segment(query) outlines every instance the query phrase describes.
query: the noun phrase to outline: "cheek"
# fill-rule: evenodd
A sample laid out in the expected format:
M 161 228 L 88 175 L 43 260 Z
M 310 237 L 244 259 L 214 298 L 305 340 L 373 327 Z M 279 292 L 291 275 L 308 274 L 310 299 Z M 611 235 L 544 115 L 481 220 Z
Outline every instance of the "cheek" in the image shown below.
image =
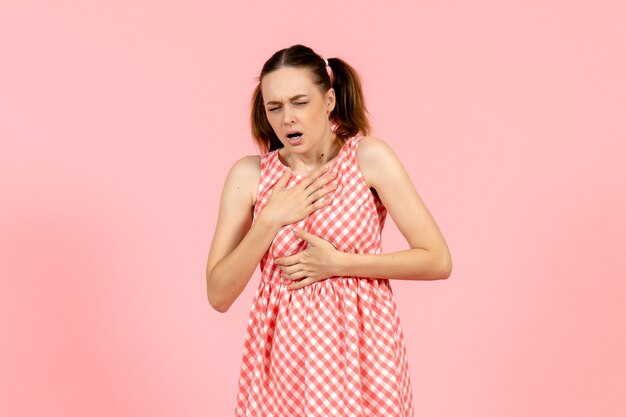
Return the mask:
M 325 118 L 327 114 L 325 108 L 318 108 L 309 112 L 308 111 L 307 117 L 309 120 L 313 120 L 317 121 Z
M 266 115 L 267 120 L 272 127 L 276 127 L 278 125 L 279 121 L 279 119 L 275 113 L 271 113 L 267 112 Z

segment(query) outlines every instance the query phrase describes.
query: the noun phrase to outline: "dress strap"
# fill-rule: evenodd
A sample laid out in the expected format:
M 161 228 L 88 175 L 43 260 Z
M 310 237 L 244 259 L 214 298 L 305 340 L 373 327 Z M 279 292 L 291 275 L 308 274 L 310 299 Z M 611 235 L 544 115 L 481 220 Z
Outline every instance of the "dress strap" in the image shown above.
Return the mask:
M 359 134 L 348 139 L 346 145 L 347 146 L 345 158 L 346 162 L 351 166 L 356 166 L 358 167 L 356 155 L 357 148 L 360 141 L 363 137 L 363 135 Z

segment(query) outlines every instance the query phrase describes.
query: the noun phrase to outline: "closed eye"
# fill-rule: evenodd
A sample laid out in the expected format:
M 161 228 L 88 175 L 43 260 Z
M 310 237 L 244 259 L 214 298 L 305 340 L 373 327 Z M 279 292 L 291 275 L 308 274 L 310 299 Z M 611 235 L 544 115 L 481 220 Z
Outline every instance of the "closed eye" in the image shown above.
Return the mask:
M 294 105 L 303 105 L 308 104 L 308 102 L 295 102 Z M 267 110 L 271 112 L 272 112 L 276 110 L 278 110 L 281 108 L 279 107 L 274 107 L 276 108 L 271 108 Z

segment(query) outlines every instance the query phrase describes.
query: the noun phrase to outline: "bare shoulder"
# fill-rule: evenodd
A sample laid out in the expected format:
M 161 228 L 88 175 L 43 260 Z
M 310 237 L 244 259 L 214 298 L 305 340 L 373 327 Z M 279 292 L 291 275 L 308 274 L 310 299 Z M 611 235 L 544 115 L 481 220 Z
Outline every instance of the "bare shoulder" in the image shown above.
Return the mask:
M 235 161 L 229 171 L 226 182 L 229 187 L 245 192 L 249 197 L 250 206 L 254 206 L 260 179 L 260 155 L 247 155 Z
M 391 216 L 394 222 L 407 241 L 411 248 L 425 249 L 433 253 L 433 258 L 436 263 L 435 277 L 446 278 L 450 275 L 451 265 L 451 258 L 446 242 L 433 217 L 415 187 L 410 176 L 399 158 L 387 143 L 379 138 L 363 136 L 357 149 L 357 162 L 360 166 L 365 181 L 368 186 L 375 189 L 376 193 Z
M 363 136 L 360 141 L 356 153 L 357 160 L 364 180 L 368 187 L 377 189 L 380 182 L 380 177 L 390 170 L 397 169 L 401 164 L 398 158 L 390 146 L 382 139 L 372 136 Z

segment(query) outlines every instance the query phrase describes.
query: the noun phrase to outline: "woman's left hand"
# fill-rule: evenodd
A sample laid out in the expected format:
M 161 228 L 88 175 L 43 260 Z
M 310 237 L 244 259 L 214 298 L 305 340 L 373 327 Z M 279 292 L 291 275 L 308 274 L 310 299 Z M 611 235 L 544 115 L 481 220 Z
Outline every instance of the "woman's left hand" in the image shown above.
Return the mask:
M 321 238 L 303 230 L 295 230 L 296 235 L 309 243 L 309 248 L 290 256 L 275 259 L 274 263 L 282 268 L 282 276 L 291 280 L 301 280 L 288 286 L 287 289 L 298 289 L 315 282 L 327 279 L 337 274 L 338 256 L 341 252 L 337 250 L 333 244 Z

